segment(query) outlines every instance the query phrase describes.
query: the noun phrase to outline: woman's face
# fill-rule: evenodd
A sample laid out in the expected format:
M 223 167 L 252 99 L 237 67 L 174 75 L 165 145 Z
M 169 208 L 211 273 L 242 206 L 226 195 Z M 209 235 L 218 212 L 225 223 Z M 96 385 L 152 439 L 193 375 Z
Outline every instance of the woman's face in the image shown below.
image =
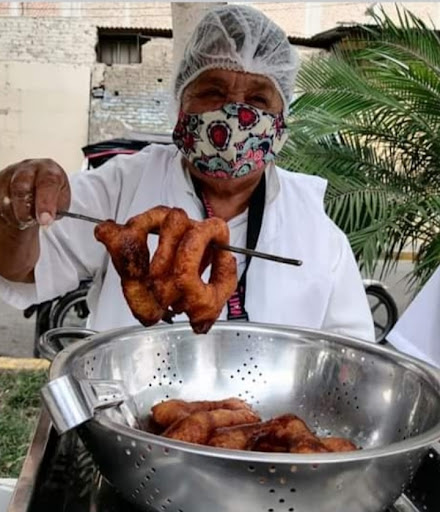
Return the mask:
M 224 104 L 238 102 L 248 104 L 265 111 L 275 114 L 282 112 L 283 108 L 283 100 L 271 80 L 261 75 L 249 73 L 218 69 L 212 69 L 204 72 L 186 87 L 182 95 L 181 108 L 185 113 L 201 113 L 221 108 Z

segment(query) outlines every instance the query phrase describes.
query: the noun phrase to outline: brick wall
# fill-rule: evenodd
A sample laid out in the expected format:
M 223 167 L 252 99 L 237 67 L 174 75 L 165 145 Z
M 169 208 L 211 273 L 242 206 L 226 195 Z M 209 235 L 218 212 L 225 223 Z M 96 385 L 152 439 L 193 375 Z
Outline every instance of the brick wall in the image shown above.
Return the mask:
M 43 63 L 78 64 L 91 64 L 96 60 L 94 48 L 97 40 L 97 30 L 90 22 L 72 19 L 65 19 L 6 17 L 0 17 L 0 61 Z
M 95 2 L 91 1 L 69 2 L 54 1 L 50 2 L 41 2 L 30 1 L 26 2 L 0 2 L 0 18 L 4 17 L 51 18 L 79 19 L 86 20 L 95 26 L 108 27 L 128 27 L 171 28 L 171 3 L 161 2 Z
M 91 143 L 111 137 L 122 137 L 131 131 L 161 133 L 171 130 L 167 113 L 172 62 L 172 39 L 155 38 L 142 46 L 142 64 L 120 65 L 107 66 L 103 64 L 94 64 L 92 78 L 92 88 L 102 88 L 99 92 L 103 92 L 103 97 L 94 98 L 92 94 L 90 112 L 89 139 Z

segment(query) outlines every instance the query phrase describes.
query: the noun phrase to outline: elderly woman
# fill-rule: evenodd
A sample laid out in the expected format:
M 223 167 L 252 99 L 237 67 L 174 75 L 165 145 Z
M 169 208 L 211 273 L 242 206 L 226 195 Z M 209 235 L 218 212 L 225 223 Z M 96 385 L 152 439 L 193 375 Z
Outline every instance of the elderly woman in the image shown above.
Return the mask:
M 66 218 L 55 221 L 57 211 L 66 209 L 124 223 L 131 217 L 159 204 L 183 208 L 192 219 L 202 219 L 211 214 L 228 222 L 232 244 L 303 260 L 301 267 L 254 259 L 238 258 L 239 287 L 219 319 L 245 318 L 252 321 L 317 328 L 374 341 L 373 324 L 359 272 L 347 239 L 325 214 L 323 203 L 326 183 L 320 178 L 287 172 L 275 166 L 274 161 L 287 137 L 284 121 L 293 89 L 297 58 L 283 31 L 260 12 L 247 6 L 224 6 L 209 12 L 199 24 L 188 43 L 174 83 L 174 98 L 178 117 L 173 134 L 174 146 L 151 145 L 136 155 L 116 157 L 95 171 L 75 175 L 69 180 L 59 165 L 49 160 L 29 160 L 9 166 L 0 173 L 0 292 L 5 301 L 20 308 L 56 297 L 76 288 L 82 279 L 93 275 L 94 283 L 89 299 L 91 312 L 90 327 L 99 330 L 137 324 L 123 297 L 119 278 L 103 246 L 94 239 L 93 225 Z M 158 240 L 149 240 L 152 252 Z

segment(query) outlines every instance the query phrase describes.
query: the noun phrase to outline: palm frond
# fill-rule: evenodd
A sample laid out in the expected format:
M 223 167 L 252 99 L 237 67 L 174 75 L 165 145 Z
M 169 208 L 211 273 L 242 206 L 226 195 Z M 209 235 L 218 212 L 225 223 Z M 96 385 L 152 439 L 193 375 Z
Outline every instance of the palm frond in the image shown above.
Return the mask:
M 291 106 L 289 120 L 290 137 L 281 155 L 282 163 L 286 168 L 325 177 L 329 183 L 326 201 L 328 213 L 347 234 L 362 267 L 373 272 L 380 257 L 384 260 L 384 273 L 392 269 L 401 253 L 409 247 L 417 248 L 418 255 L 411 285 L 425 283 L 440 261 L 440 38 L 434 30 L 406 9 L 397 8 L 398 22 L 394 22 L 383 9 L 373 15 L 376 26 L 362 26 L 351 42 L 345 41 L 343 46 L 327 58 L 317 57 L 304 62 L 297 79 L 298 97 Z
M 370 14 L 377 27 L 365 27 L 365 32 L 369 34 L 373 42 L 386 43 L 400 50 L 414 60 L 433 70 L 440 75 L 440 56 L 437 51 L 440 46 L 440 39 L 436 32 L 433 23 L 430 27 L 419 17 L 407 9 L 399 7 L 396 8 L 398 23 L 394 22 L 382 6 L 378 11 L 370 10 Z

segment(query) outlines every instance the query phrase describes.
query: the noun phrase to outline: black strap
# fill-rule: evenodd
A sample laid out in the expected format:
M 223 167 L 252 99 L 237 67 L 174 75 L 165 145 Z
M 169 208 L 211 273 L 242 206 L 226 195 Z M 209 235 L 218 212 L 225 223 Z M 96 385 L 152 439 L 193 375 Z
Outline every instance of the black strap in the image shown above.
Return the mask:
M 246 248 L 253 250 L 256 248 L 262 224 L 264 211 L 266 191 L 266 183 L 265 174 L 263 174 L 250 199 L 248 211 L 248 220 L 246 242 Z M 245 309 L 246 284 L 247 276 L 247 272 L 251 262 L 252 257 L 246 254 L 245 267 L 237 286 L 237 292 L 240 305 L 240 314 L 232 311 L 233 304 L 230 299 L 228 302 L 228 320 L 242 320 L 249 321 L 249 316 Z M 196 193 L 201 200 L 204 208 L 205 218 L 209 217 L 206 201 L 197 182 L 193 181 Z

